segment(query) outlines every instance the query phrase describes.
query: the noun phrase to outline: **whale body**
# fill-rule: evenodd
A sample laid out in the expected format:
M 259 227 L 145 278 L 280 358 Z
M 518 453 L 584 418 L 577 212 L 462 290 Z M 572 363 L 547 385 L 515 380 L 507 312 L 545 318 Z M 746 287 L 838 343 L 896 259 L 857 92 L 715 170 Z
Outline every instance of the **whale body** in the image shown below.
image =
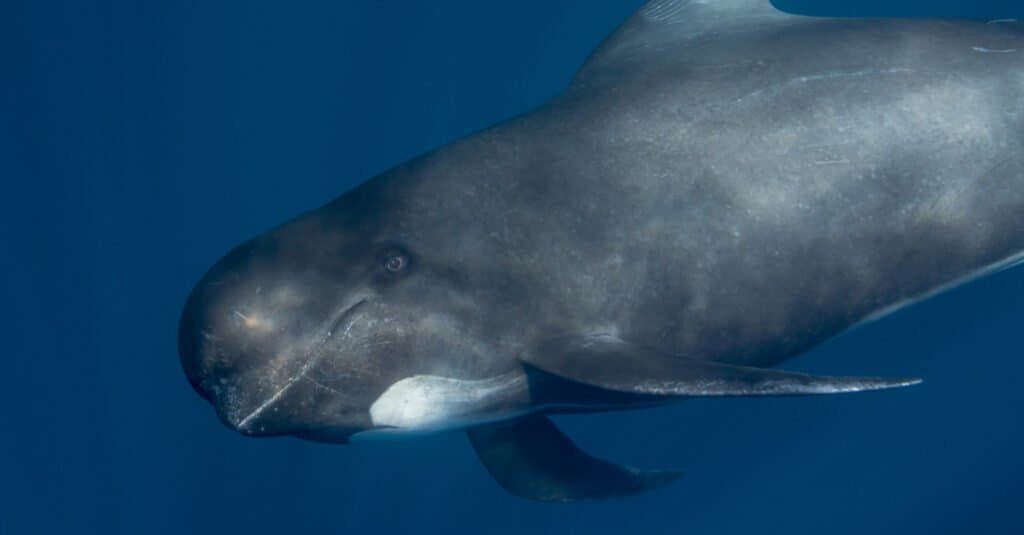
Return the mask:
M 537 109 L 397 166 L 335 199 L 238 246 L 213 266 L 188 298 L 179 328 L 180 359 L 190 382 L 229 427 L 253 436 L 285 435 L 336 443 L 377 435 L 464 430 L 487 469 L 504 488 L 526 498 L 556 501 L 597 499 L 642 492 L 674 481 L 678 473 L 620 466 L 586 455 L 553 425 L 546 415 L 650 407 L 691 397 L 826 394 L 907 386 L 917 379 L 813 376 L 772 367 L 853 327 L 976 277 L 1015 265 L 1024 257 L 1024 27 L 1015 21 L 837 19 L 796 16 L 778 11 L 765 0 L 653 0 L 636 13 L 591 56 L 563 94 Z

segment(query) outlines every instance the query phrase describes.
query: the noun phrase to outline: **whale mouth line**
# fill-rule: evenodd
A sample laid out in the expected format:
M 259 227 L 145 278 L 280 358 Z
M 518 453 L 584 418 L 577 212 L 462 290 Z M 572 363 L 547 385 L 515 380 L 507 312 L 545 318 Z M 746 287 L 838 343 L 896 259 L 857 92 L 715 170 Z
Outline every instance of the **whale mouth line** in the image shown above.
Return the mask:
M 354 304 L 342 309 L 335 320 L 331 322 L 326 334 L 316 343 L 309 356 L 298 372 L 287 380 L 284 385 L 247 415 L 238 422 L 236 426 L 237 430 L 246 433 L 252 431 L 249 427 L 251 423 L 289 391 L 293 385 L 305 378 L 307 373 L 323 358 L 325 352 L 320 350 L 323 345 L 334 337 L 340 326 L 345 325 L 342 335 L 347 337 L 355 321 L 349 321 L 359 307 L 367 302 L 368 298 L 360 298 Z

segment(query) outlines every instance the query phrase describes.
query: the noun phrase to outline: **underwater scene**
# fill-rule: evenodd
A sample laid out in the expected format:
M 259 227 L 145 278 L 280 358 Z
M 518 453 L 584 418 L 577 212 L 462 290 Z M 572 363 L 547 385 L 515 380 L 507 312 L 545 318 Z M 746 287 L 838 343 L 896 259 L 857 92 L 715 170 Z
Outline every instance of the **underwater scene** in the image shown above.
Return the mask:
M 342 533 L 1024 534 L 1024 420 L 1024 26 L 1020 0 L 400 0 L 167 2 L 4 0 L 0 5 L 0 172 L 3 179 L 3 438 L 0 442 L 0 533 Z

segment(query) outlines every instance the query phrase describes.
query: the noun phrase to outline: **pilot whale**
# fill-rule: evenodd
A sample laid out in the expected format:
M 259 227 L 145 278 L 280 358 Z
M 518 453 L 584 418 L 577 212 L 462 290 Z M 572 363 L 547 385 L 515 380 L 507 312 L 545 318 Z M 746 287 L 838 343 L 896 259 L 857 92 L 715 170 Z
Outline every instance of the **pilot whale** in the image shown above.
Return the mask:
M 1012 266 L 1024 258 L 1024 25 L 1011 21 L 833 19 L 778 12 L 767 0 L 656 0 L 645 5 L 595 51 L 563 93 L 544 106 L 406 162 L 232 250 L 205 274 L 187 299 L 179 326 L 179 358 L 190 383 L 230 428 L 252 436 L 288 435 L 335 444 L 377 435 L 463 430 L 486 468 L 506 490 L 523 497 L 552 501 L 590 500 L 638 493 L 672 482 L 679 473 L 620 466 L 585 454 L 554 426 L 548 415 L 651 407 L 692 397 L 828 394 L 910 386 L 917 379 L 815 376 L 776 369 L 776 365 L 869 320 L 973 278 Z

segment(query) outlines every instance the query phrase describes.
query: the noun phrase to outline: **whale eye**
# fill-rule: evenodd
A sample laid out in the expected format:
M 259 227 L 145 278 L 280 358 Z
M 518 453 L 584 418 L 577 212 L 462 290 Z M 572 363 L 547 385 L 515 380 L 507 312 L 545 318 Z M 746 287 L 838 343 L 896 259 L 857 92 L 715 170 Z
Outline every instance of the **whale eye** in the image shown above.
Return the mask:
M 408 264 L 408 258 L 406 255 L 399 253 L 391 253 L 386 256 L 384 263 L 385 269 L 390 272 L 395 273 L 399 272 L 405 269 Z

